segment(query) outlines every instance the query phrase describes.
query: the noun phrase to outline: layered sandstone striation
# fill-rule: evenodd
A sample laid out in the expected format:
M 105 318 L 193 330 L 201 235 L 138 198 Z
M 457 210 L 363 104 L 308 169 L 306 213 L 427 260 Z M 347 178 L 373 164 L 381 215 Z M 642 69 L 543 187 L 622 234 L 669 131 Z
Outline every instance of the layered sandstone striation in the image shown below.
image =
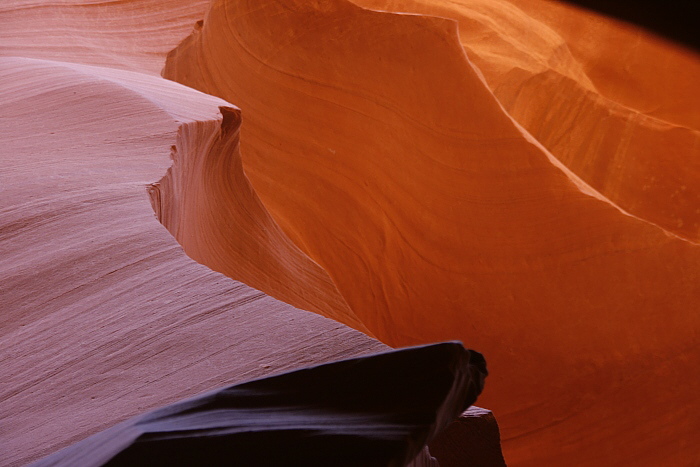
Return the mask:
M 32 0 L 4 0 L 0 5 L 0 56 L 16 56 L 104 66 L 157 75 L 162 67 L 162 57 L 189 33 L 193 24 L 202 17 L 207 8 L 209 0 L 127 0 L 121 1 L 99 0 L 58 0 L 54 1 Z
M 697 182 L 700 176 L 700 95 L 697 91 L 700 62 L 696 53 L 656 37 L 639 28 L 558 2 L 544 2 L 537 0 L 397 0 L 353 0 L 357 4 L 377 9 L 442 16 L 458 21 L 460 40 L 471 62 L 483 73 L 488 85 L 505 109 L 559 160 L 589 184 L 627 212 L 658 225 L 669 232 L 696 243 L 700 240 L 700 188 Z
M 698 330 L 700 208 L 697 179 L 700 62 L 697 55 L 632 27 L 554 2 L 527 0 L 290 0 L 62 1 L 6 0 L 0 6 L 0 303 L 1 397 L 3 462 L 19 466 L 143 411 L 216 387 L 274 372 L 387 349 L 368 336 L 300 308 L 332 318 L 394 346 L 457 338 L 486 354 L 492 375 L 482 403 L 497 414 L 509 465 L 697 465 L 700 461 L 696 440 L 700 427 Z
M 2 389 L 0 393 L 2 465 L 22 465 L 141 412 L 225 384 L 317 363 L 384 350 L 386 346 L 338 323 L 281 303 L 239 282 L 235 282 L 191 260 L 154 217 L 145 188 L 163 175 L 172 163 L 168 153 L 184 127 L 200 125 L 211 130 L 199 140 L 189 139 L 190 147 L 206 146 L 207 139 L 219 134 L 223 118 L 218 108 L 229 103 L 162 79 L 125 71 L 26 58 L 0 58 L 0 138 L 2 142 L 2 196 L 0 206 L 0 298 L 1 309 L 0 350 Z
M 488 72 L 477 68 L 458 33 L 458 22 L 430 16 L 369 11 L 345 1 L 302 2 L 294 1 L 260 2 L 215 0 L 201 25 L 168 57 L 163 76 L 234 102 L 242 109 L 244 123 L 241 140 L 243 166 L 258 195 L 282 229 L 305 253 L 325 269 L 356 316 L 380 339 L 395 346 L 457 337 L 486 352 L 495 375 L 485 401 L 500 417 L 508 460 L 524 464 L 669 461 L 666 447 L 673 443 L 688 446 L 699 429 L 693 384 L 684 376 L 698 361 L 695 305 L 700 297 L 697 247 L 645 210 L 664 216 L 681 204 L 653 197 L 656 207 L 631 194 L 636 182 L 618 171 L 606 176 L 627 188 L 612 192 L 601 188 L 554 147 L 527 127 L 491 87 Z M 627 116 L 599 120 L 566 82 L 595 86 L 585 67 L 567 58 L 566 47 L 560 47 L 561 60 L 551 59 L 564 78 L 555 80 L 546 93 L 574 96 L 571 107 L 584 113 L 569 144 L 573 158 L 593 136 L 608 138 L 611 158 L 619 142 L 626 152 L 644 146 L 644 157 L 665 163 L 660 144 L 648 142 L 638 132 L 663 139 L 669 133 L 644 121 L 666 117 L 649 113 L 630 134 L 615 129 Z M 529 109 L 557 135 L 570 129 L 567 103 L 552 105 L 533 97 Z M 681 144 L 675 164 L 697 153 L 691 130 L 679 129 L 693 138 Z M 647 433 L 673 413 L 673 426 L 649 437 Z M 673 459 L 682 463 L 698 454 L 690 448 L 676 450 Z M 646 171 L 649 165 L 631 160 L 621 170 Z M 548 55 L 552 44 L 545 37 L 534 54 Z M 550 73 L 536 61 L 525 74 Z M 641 200 L 639 213 L 625 204 L 623 199 Z M 651 168 L 659 178 L 672 172 Z M 604 172 L 599 162 L 583 165 Z M 665 382 L 650 390 L 648 380 Z M 412 11 L 392 4 L 384 9 Z M 594 153 L 603 162 L 605 150 Z M 525 13 L 512 18 L 529 21 Z M 587 121 L 604 126 L 597 131 Z
M 241 124 L 240 110 L 222 105 L 223 120 L 181 126 L 178 132 L 177 144 L 171 150 L 173 163 L 162 180 L 148 187 L 151 201 L 158 218 L 181 244 L 190 257 L 214 269 L 295 306 L 327 316 L 369 334 L 368 330 L 351 311 L 325 271 L 299 249 L 282 231 L 269 214 L 251 186 L 242 168 L 239 149 Z

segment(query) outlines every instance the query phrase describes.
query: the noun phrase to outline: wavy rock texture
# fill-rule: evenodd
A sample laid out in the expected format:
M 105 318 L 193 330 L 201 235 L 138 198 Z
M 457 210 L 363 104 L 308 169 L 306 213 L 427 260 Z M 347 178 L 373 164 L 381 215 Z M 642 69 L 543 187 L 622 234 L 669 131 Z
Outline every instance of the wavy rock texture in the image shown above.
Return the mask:
M 190 32 L 193 24 L 203 16 L 209 0 L 53 0 L 4 0 L 0 5 L 0 56 L 18 56 L 106 66 L 157 75 L 162 67 L 162 57 L 177 44 Z
M 178 171 L 177 163 L 173 168 L 176 177 L 180 177 L 176 187 L 186 192 L 176 194 L 171 190 L 156 195 L 158 187 L 172 185 L 173 169 L 151 189 L 152 197 L 160 197 L 154 206 L 160 215 L 165 202 L 168 218 L 159 218 L 185 247 L 188 254 L 212 268 L 298 307 L 324 314 L 371 335 L 370 331 L 355 317 L 324 270 L 307 257 L 282 233 L 261 204 L 238 165 L 238 155 L 226 151 L 237 145 L 236 129 L 231 129 L 231 139 L 214 142 L 216 149 L 200 147 L 196 141 L 184 150 L 192 151 L 183 159 L 175 149 L 171 156 L 194 173 Z M 27 0 L 12 0 L 0 6 L 0 55 L 13 55 L 105 66 L 157 75 L 162 68 L 166 53 L 176 46 L 206 11 L 208 0 L 181 0 L 165 3 L 158 0 L 115 2 L 103 1 L 85 3 L 68 0 L 49 4 Z M 204 140 L 219 132 L 215 122 L 196 122 L 181 128 L 177 144 L 188 145 L 187 135 L 196 135 Z M 211 249 L 200 248 L 198 244 L 210 244 L 209 236 L 216 238 Z M 169 202 L 169 196 L 178 196 L 178 202 Z M 198 152 L 210 155 L 203 162 Z M 220 171 L 231 166 L 232 172 Z M 206 180 L 213 174 L 217 180 Z M 188 236 L 183 235 L 189 225 Z
M 561 3 L 530 0 L 450 0 L 356 0 L 358 4 L 372 8 L 414 12 L 453 18 L 460 23 L 460 39 L 471 60 L 483 73 L 490 88 L 508 112 L 561 161 L 589 184 L 629 213 L 654 223 L 674 234 L 697 243 L 700 238 L 700 95 L 697 91 L 700 62 L 696 54 L 630 26 Z
M 700 319 L 694 307 L 700 297 L 698 247 L 653 224 L 663 224 L 643 210 L 634 217 L 621 200 L 634 197 L 623 189 L 594 191 L 585 181 L 591 178 L 565 167 L 566 156 L 550 151 L 515 121 L 462 46 L 455 21 L 419 15 L 399 15 L 366 10 L 342 0 L 311 2 L 287 0 L 258 2 L 216 0 L 197 30 L 169 55 L 163 76 L 237 103 L 243 114 L 241 149 L 244 168 L 261 200 L 294 243 L 326 270 L 355 315 L 382 341 L 395 345 L 459 338 L 487 354 L 494 376 L 484 403 L 497 413 L 503 431 L 506 459 L 518 465 L 694 464 L 700 455 L 692 442 L 699 430 L 696 379 L 687 377 L 700 362 L 697 331 Z M 595 80 L 560 47 L 561 60 L 551 59 L 562 77 L 551 86 L 584 106 L 583 133 L 571 140 L 572 156 L 590 135 L 588 102 L 607 104 L 614 91 L 586 102 L 577 88 L 596 86 Z M 620 103 L 619 116 L 598 123 L 604 127 L 594 134 L 614 140 L 605 147 L 645 144 L 650 158 L 658 148 L 637 134 L 659 135 L 641 114 L 629 135 L 614 128 L 630 116 Z M 548 131 L 557 132 L 567 119 L 554 115 L 566 105 L 556 105 Z M 552 42 L 545 36 L 536 55 L 549 55 Z M 621 172 L 613 172 L 621 187 L 635 185 Z M 547 105 L 533 98 L 534 112 Z M 650 213 L 662 211 L 639 201 Z M 514 19 L 530 21 L 524 13 Z
M 179 133 L 191 126 L 207 128 L 199 144 L 220 133 L 222 118 L 218 108 L 228 103 L 159 78 L 116 70 L 22 58 L 0 58 L 0 121 L 2 195 L 0 203 L 0 358 L 2 362 L 0 396 L 0 440 L 2 465 L 21 465 L 145 410 L 225 384 L 317 363 L 384 350 L 386 346 L 335 322 L 281 303 L 243 284 L 235 282 L 192 261 L 154 217 L 144 187 L 161 177 L 172 162 L 167 156 Z M 190 138 L 189 147 L 196 148 L 198 142 Z
M 507 462 L 513 465 L 699 465 L 698 338 L 697 173 L 698 57 L 626 26 L 549 1 L 356 0 L 365 7 L 411 13 L 399 15 L 366 11 L 341 0 L 215 1 L 201 0 L 61 1 L 5 0 L 0 7 L 0 54 L 106 66 L 154 75 L 196 21 L 195 32 L 170 55 L 164 75 L 231 101 L 243 110 L 238 154 L 238 114 L 229 103 L 142 75 L 53 62 L 3 58 L 0 64 L 0 188 L 0 350 L 2 384 L 0 434 L 4 463 L 17 466 L 144 410 L 214 387 L 283 369 L 384 349 L 383 345 L 345 327 L 292 308 L 192 262 L 154 219 L 143 187 L 149 184 L 153 208 L 191 256 L 298 306 L 313 309 L 371 333 L 393 345 L 459 338 L 486 353 L 492 373 L 484 402 L 500 419 Z M 232 169 L 210 181 L 214 166 Z
M 239 151 L 240 110 L 222 106 L 223 121 L 181 126 L 176 146 L 172 149 L 173 165 L 161 181 L 151 186 L 149 191 L 154 209 L 159 219 L 176 238 L 192 258 L 216 270 L 301 308 L 323 314 L 369 334 L 368 330 L 354 315 L 340 295 L 325 271 L 294 245 L 270 216 L 252 188 L 242 169 Z
M 285 465 L 390 466 L 421 465 L 412 462 L 432 438 L 475 401 L 482 389 L 486 370 L 481 356 L 464 349 L 460 343 L 442 343 L 329 363 L 223 388 L 142 415 L 89 438 L 35 464 L 41 466 L 225 465 L 276 466 Z

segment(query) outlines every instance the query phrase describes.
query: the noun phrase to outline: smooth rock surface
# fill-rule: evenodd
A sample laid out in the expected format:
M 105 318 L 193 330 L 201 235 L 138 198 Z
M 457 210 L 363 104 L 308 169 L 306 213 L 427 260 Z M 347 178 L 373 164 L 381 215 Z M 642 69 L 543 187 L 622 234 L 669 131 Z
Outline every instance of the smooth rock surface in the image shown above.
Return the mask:
M 474 64 L 457 31 L 469 26 L 450 19 L 364 10 L 344 0 L 309 2 L 286 0 L 261 2 L 214 0 L 202 24 L 168 56 L 163 76 L 232 101 L 242 109 L 241 157 L 251 184 L 280 227 L 304 252 L 326 270 L 354 314 L 377 338 L 394 346 L 458 338 L 487 354 L 494 376 L 482 403 L 499 414 L 506 458 L 516 464 L 537 465 L 674 462 L 692 466 L 700 455 L 693 442 L 700 429 L 696 394 L 700 381 L 686 377 L 698 363 L 699 247 L 654 224 L 661 222 L 617 204 L 615 196 L 586 183 L 587 175 L 575 173 L 508 112 L 485 73 Z M 649 158 L 677 154 L 674 172 L 651 169 L 672 184 L 676 174 L 692 177 L 694 169 L 676 165 L 697 154 L 693 143 L 665 152 L 632 132 L 627 140 L 610 119 L 602 119 L 597 135 L 612 134 L 609 149 L 628 141 L 647 147 Z M 506 35 L 525 48 L 519 59 L 540 53 L 568 75 L 565 81 L 585 80 L 586 70 L 566 58 L 566 46 L 559 55 L 548 56 L 552 43 L 545 36 L 538 50 L 528 51 L 532 21 L 520 13 L 509 17 L 525 23 Z M 610 176 L 622 187 L 640 186 L 619 171 Z M 680 205 L 664 200 L 650 211 L 664 215 Z M 565 118 L 546 119 L 551 132 L 565 131 Z M 553 87 L 546 94 L 553 99 L 570 94 L 569 88 Z M 551 107 L 533 97 L 530 109 L 545 112 Z M 648 170 L 642 159 L 629 159 L 632 170 Z M 571 139 L 572 151 L 591 138 Z M 506 14 L 517 8 L 511 3 L 502 2 Z M 476 20 L 499 26 L 483 14 Z M 586 110 L 577 100 L 571 108 Z M 649 388 L 648 380 L 664 382 Z
M 543 2 L 539 0 L 404 0 L 400 1 L 356 0 L 358 4 L 374 8 L 441 16 L 458 20 L 461 42 L 470 60 L 483 73 L 489 87 L 507 111 L 558 159 L 587 183 L 629 213 L 658 225 L 666 230 L 696 243 L 700 240 L 700 94 L 697 90 L 700 64 L 697 53 L 657 37 L 639 28 L 558 2 Z
M 182 125 L 204 125 L 218 132 L 222 121 L 219 107 L 228 103 L 159 78 L 108 69 L 21 58 L 0 58 L 0 162 L 0 213 L 0 383 L 0 440 L 2 465 L 22 465 L 141 412 L 228 383 L 238 382 L 280 371 L 382 350 L 388 347 L 338 323 L 292 307 L 212 271 L 188 258 L 173 238 L 155 219 L 145 188 L 163 175 L 171 163 L 169 152 Z
M 549 1 L 356 0 L 364 6 L 405 14 L 369 13 L 341 0 L 216 1 L 207 17 L 208 1 L 4 0 L 0 6 L 0 54 L 99 65 L 157 76 L 171 50 L 196 28 L 171 56 L 165 74 L 224 97 L 230 104 L 134 75 L 3 58 L 0 109 L 0 350 L 3 363 L 0 441 L 9 464 L 20 464 L 142 411 L 211 388 L 273 371 L 385 348 L 360 334 L 281 304 L 190 261 L 154 219 L 144 189 L 159 181 L 165 203 L 152 204 L 175 235 L 163 212 L 179 213 L 206 228 L 199 253 L 213 261 L 221 251 L 242 262 L 225 267 L 299 307 L 317 309 L 395 345 L 458 338 L 487 355 L 492 376 L 481 403 L 497 412 L 507 461 L 514 465 L 698 465 L 700 338 L 697 236 L 698 57 L 629 26 Z M 240 155 L 242 166 L 212 185 L 194 184 L 195 190 L 166 191 L 170 153 L 186 164 L 182 147 L 206 153 L 222 130 L 218 106 L 241 108 Z M 226 213 L 220 224 L 209 224 L 190 207 L 207 206 L 206 200 L 172 201 L 184 193 L 213 194 L 218 201 L 208 212 Z M 204 138 L 200 146 L 178 136 L 178 127 Z M 235 168 L 240 154 L 234 149 L 220 159 Z
M 57 0 L 53 1 L 35 0 L 3 0 L 0 4 L 0 55 L 26 57 L 103 66 L 134 71 L 158 76 L 162 67 L 163 57 L 190 32 L 194 23 L 201 19 L 210 0 L 128 0 L 122 1 L 100 0 Z

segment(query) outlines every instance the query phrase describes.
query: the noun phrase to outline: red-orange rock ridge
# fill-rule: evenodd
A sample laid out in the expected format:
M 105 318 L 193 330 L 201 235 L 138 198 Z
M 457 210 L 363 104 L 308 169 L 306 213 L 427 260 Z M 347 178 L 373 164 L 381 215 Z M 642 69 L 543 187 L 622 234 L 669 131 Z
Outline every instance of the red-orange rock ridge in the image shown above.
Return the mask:
M 569 162 L 521 126 L 489 86 L 488 77 L 469 60 L 457 33 L 457 22 L 433 17 L 368 11 L 344 1 L 304 2 L 214 1 L 202 25 L 169 56 L 163 76 L 234 102 L 243 110 L 242 164 L 256 191 L 279 225 L 300 248 L 325 269 L 356 316 L 380 339 L 394 345 L 458 338 L 485 352 L 495 372 L 484 404 L 496 411 L 503 430 L 507 460 L 528 464 L 670 461 L 664 447 L 673 442 L 690 444 L 699 429 L 696 406 L 685 376 L 700 356 L 689 350 L 696 345 L 699 318 L 692 305 L 700 299 L 697 246 L 653 224 L 663 224 L 644 211 L 636 213 L 621 201 L 635 194 L 591 189 L 588 175 L 564 166 Z M 644 435 L 670 412 L 677 414 L 673 427 L 649 437 Z M 568 74 L 590 86 L 583 68 L 572 62 Z M 661 380 L 676 390 L 648 390 L 646 380 Z M 579 431 L 593 420 L 611 420 L 594 426 L 583 438 Z M 681 448 L 673 459 L 682 463 L 692 454 Z M 590 139 L 590 130 L 583 118 L 581 143 Z M 622 185 L 634 188 L 634 178 L 619 175 Z M 563 117 L 551 117 L 552 131 L 557 131 Z M 609 120 L 613 141 L 623 141 Z M 651 158 L 658 147 L 645 142 Z M 659 208 L 641 203 L 652 212 L 663 214 Z M 638 130 L 650 132 L 654 126 L 640 125 Z M 533 97 L 535 109 L 545 105 Z
M 154 218 L 144 187 L 149 185 L 153 209 L 191 257 L 295 306 L 324 314 L 395 345 L 457 338 L 486 355 L 492 375 L 481 403 L 495 412 L 502 430 L 505 456 L 510 465 L 698 465 L 700 424 L 698 331 L 700 202 L 697 181 L 700 61 L 697 55 L 632 27 L 554 2 L 526 0 L 272 0 L 201 0 L 104 2 L 7 0 L 0 7 L 0 155 L 2 186 L 0 201 L 0 354 L 5 390 L 0 398 L 2 446 L 10 446 L 9 464 L 21 464 L 143 410 L 246 377 L 385 348 L 378 342 L 332 321 L 290 307 L 189 260 Z M 164 76 L 226 100 L 218 99 L 156 77 L 165 64 Z

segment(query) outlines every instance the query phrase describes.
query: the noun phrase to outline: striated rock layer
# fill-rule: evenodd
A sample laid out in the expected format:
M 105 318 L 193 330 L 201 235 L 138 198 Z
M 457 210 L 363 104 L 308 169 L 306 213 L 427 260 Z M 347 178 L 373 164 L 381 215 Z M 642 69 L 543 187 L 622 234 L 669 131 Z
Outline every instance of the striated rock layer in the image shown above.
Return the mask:
M 22 465 L 141 412 L 219 386 L 308 365 L 385 350 L 386 346 L 338 323 L 292 307 L 191 261 L 154 217 L 145 188 L 167 172 L 170 148 L 185 129 L 194 126 L 211 130 L 187 141 L 193 150 L 219 134 L 223 119 L 218 108 L 228 103 L 159 78 L 117 70 L 22 58 L 0 58 L 0 151 L 2 196 L 0 200 L 0 393 L 0 465 Z
M 533 0 L 451 0 L 355 0 L 359 4 L 373 8 L 413 12 L 454 18 L 460 24 L 460 40 L 470 59 L 483 73 L 490 88 L 507 111 L 563 163 L 589 184 L 626 211 L 696 243 L 700 240 L 700 96 L 697 88 L 700 66 L 697 54 L 653 36 L 640 29 L 556 2 Z
M 243 110 L 238 153 L 239 115 L 231 104 L 141 74 L 6 57 L 0 64 L 0 351 L 2 384 L 0 434 L 4 463 L 20 465 L 140 412 L 216 386 L 299 366 L 384 349 L 380 343 L 335 323 L 290 307 L 188 260 L 153 217 L 143 187 L 150 186 L 152 207 L 192 257 L 302 308 L 315 309 L 395 345 L 459 338 L 486 353 L 493 373 L 484 401 L 500 418 L 507 462 L 513 465 L 699 465 L 698 324 L 697 191 L 698 57 L 623 25 L 552 2 L 530 1 L 355 0 L 362 6 L 411 14 L 372 13 L 340 0 L 214 1 L 197 0 L 81 1 L 4 0 L 0 6 L 0 54 L 88 64 L 158 74 L 168 53 L 197 22 L 196 31 L 170 55 L 164 75 L 231 101 Z
M 221 107 L 224 120 L 184 126 L 180 128 L 176 145 L 172 150 L 173 165 L 164 178 L 149 188 L 152 205 L 159 219 L 181 244 L 192 258 L 216 270 L 301 308 L 319 313 L 370 334 L 366 327 L 355 317 L 324 270 L 296 247 L 273 220 L 253 190 L 242 168 L 239 151 L 241 119 L 239 110 L 229 107 Z
M 0 56 L 17 56 L 105 66 L 157 75 L 162 67 L 162 57 L 189 33 L 194 22 L 200 19 L 206 10 L 209 0 L 89 0 L 3 0 L 0 4 Z
M 368 11 L 343 0 L 312 2 L 285 0 L 260 2 L 216 0 L 196 31 L 169 55 L 163 74 L 169 78 L 236 103 L 242 110 L 241 155 L 252 185 L 281 228 L 306 254 L 326 270 L 354 314 L 380 339 L 394 346 L 458 338 L 487 354 L 495 375 L 484 403 L 499 415 L 509 462 L 535 465 L 675 462 L 692 465 L 700 455 L 692 442 L 699 430 L 697 381 L 686 377 L 698 363 L 698 316 L 693 305 L 700 299 L 698 247 L 653 224 L 662 224 L 643 210 L 636 214 L 620 200 L 635 196 L 593 189 L 586 174 L 574 173 L 507 112 L 485 76 L 466 56 L 454 21 L 433 17 Z M 586 81 L 584 70 L 572 63 L 563 82 Z M 585 125 L 570 145 L 574 150 L 592 131 Z M 610 138 L 622 141 L 612 118 Z M 551 127 L 567 122 L 554 115 Z M 659 148 L 649 143 L 649 158 Z M 535 110 L 547 105 L 533 99 Z M 613 174 L 625 185 L 628 176 Z M 645 123 L 638 131 L 652 131 Z

